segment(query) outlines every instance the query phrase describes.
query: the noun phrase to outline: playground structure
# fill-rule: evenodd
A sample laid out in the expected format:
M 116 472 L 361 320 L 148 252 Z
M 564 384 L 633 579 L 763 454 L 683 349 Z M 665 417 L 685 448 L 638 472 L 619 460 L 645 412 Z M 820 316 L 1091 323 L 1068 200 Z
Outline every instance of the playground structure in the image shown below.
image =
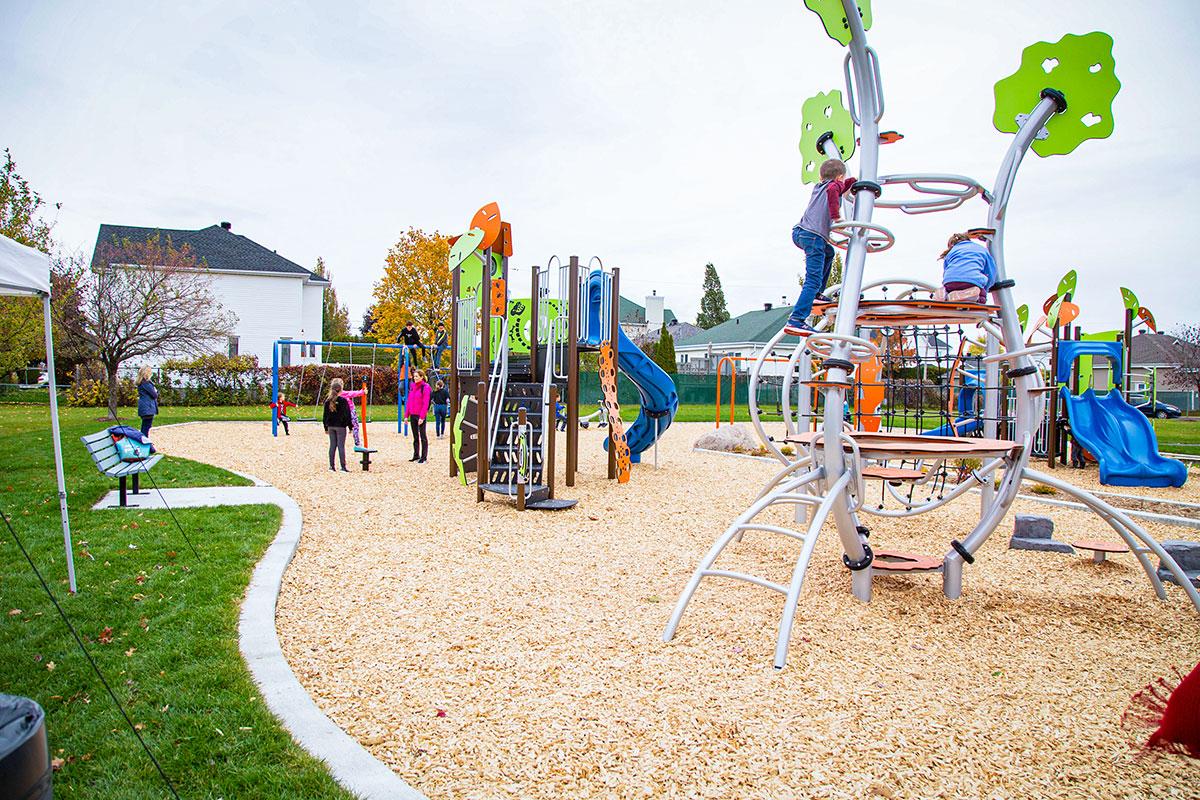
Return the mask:
M 584 353 L 598 353 L 607 414 L 608 478 L 628 482 L 632 466 L 669 426 L 679 405 L 671 379 L 625 336 L 619 325 L 619 268 L 607 269 L 597 257 L 584 269 L 578 257 L 570 256 L 565 265 L 555 256 L 544 267 L 532 266 L 529 298 L 510 298 L 509 261 L 513 251 L 511 226 L 500 218 L 499 206 L 493 202 L 478 210 L 467 232 L 453 239 L 448 261 L 453 275 L 453 308 L 450 381 L 451 419 L 450 475 L 466 486 L 474 473 L 477 502 L 490 492 L 513 499 L 519 509 L 562 509 L 577 502 L 555 498 L 555 410 L 561 396 L 566 407 L 565 484 L 574 487 L 579 460 L 580 358 Z M 625 372 L 638 388 L 642 405 L 637 419 L 625 432 L 616 401 L 616 369 Z
M 272 372 L 271 403 L 277 403 L 281 390 L 281 355 L 285 348 L 296 346 L 303 348 L 346 347 L 352 352 L 354 348 L 371 350 L 372 358 L 367 378 L 362 381 L 364 394 L 361 400 L 361 420 L 364 425 L 369 421 L 369 411 L 374 393 L 376 357 L 379 350 L 397 351 L 398 364 L 397 375 L 397 431 L 407 435 L 407 422 L 403 413 L 403 407 L 406 399 L 409 373 L 409 349 L 403 345 L 397 344 L 366 342 L 336 342 L 282 339 L 274 342 L 272 350 Z M 311 408 L 312 415 L 294 418 L 296 422 L 318 421 L 320 417 L 320 407 L 326 382 L 325 377 L 327 368 L 344 366 L 325 362 L 318 365 L 311 365 L 312 370 L 320 370 L 320 379 L 312 404 L 302 403 L 305 371 L 311 367 L 306 363 L 302 365 L 296 389 L 289 393 L 297 407 Z M 350 377 L 346 381 L 346 387 L 352 391 L 354 384 L 353 367 L 353 357 L 349 365 Z M 277 437 L 279 424 L 276 414 L 272 414 L 272 435 Z
M 830 37 L 849 49 L 844 62 L 848 113 L 838 91 L 816 95 L 804 104 L 801 150 L 805 182 L 814 182 L 823 158 L 851 159 L 859 145 L 858 180 L 852 185 L 853 218 L 832 225 L 832 244 L 845 251 L 843 284 L 828 292 L 837 301 L 814 308 L 822 328 L 793 348 L 802 384 L 818 388 L 824 400 L 820 430 L 805 431 L 785 408 L 786 441 L 798 447 L 797 457 L 789 459 L 764 429 L 752 402 L 751 419 L 764 445 L 784 464 L 755 500 L 716 540 L 687 581 L 662 635 L 671 641 L 697 588 L 707 577 L 747 582 L 785 595 L 776 641 L 774 667 L 784 667 L 806 570 L 825 521 L 833 519 L 856 599 L 870 601 L 874 572 L 886 571 L 896 563 L 871 547 L 865 514 L 908 518 L 943 506 L 978 486 L 981 497 L 978 520 L 962 539 L 954 538 L 942 559 L 904 559 L 906 571 L 941 571 L 944 595 L 955 600 L 963 591 L 963 571 L 1008 512 L 1024 480 L 1045 484 L 1076 499 L 1106 522 L 1135 555 L 1160 600 L 1168 596 L 1149 556 L 1157 556 L 1200 612 L 1200 596 L 1168 553 L 1125 513 L 1088 492 L 1029 468 L 1032 440 L 1044 413 L 1046 388 L 1032 356 L 1049 351 L 1048 344 L 1028 345 L 1019 320 L 1004 255 L 1006 213 L 1019 167 L 1029 149 L 1041 156 L 1069 153 L 1088 138 L 1106 138 L 1113 129 L 1111 103 L 1121 85 L 1113 73 L 1112 40 L 1107 34 L 1065 35 L 1058 43 L 1037 43 L 1025 49 L 1019 71 L 996 84 L 995 128 L 1014 135 L 990 191 L 971 177 L 943 174 L 879 174 L 879 147 L 898 138 L 879 129 L 885 107 L 879 55 L 866 42 L 872 19 L 869 0 L 806 0 L 806 6 L 820 16 Z M 977 325 L 985 333 L 980 436 L 943 436 L 851 426 L 844 410 L 856 371 L 882 354 L 879 339 L 898 329 Z M 872 219 L 876 207 L 916 215 L 956 209 L 976 197 L 987 205 L 986 224 L 970 233 L 988 248 L 997 265 L 997 280 L 990 290 L 994 304 L 934 302 L 930 285 L 898 278 L 864 282 L 867 257 L 888 250 L 895 242 L 894 233 Z M 789 584 L 715 566 L 723 551 L 749 532 L 783 535 L 801 544 Z M 916 482 L 948 462 L 957 462 L 967 470 L 955 488 L 901 508 L 877 508 L 866 502 L 866 481 Z M 1013 386 L 1015 405 L 1009 420 L 998 406 L 1002 365 Z M 758 516 L 773 506 L 795 510 L 795 528 L 758 520 Z M 785 337 L 782 329 L 764 349 L 751 372 L 750 398 L 754 397 L 763 361 Z M 811 379 L 813 358 L 821 359 L 822 379 Z M 884 288 L 899 287 L 890 297 Z

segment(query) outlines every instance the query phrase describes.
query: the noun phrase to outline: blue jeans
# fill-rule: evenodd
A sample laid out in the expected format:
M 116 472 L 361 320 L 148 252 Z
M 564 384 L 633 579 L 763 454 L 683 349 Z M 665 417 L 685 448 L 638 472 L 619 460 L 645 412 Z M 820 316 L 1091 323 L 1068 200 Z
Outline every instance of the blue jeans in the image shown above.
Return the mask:
M 816 295 L 823 290 L 830 276 L 835 250 L 820 236 L 797 226 L 793 230 L 793 243 L 804 251 L 806 263 L 806 277 L 801 291 L 792 310 L 789 321 L 799 323 L 806 321 L 810 314 Z
M 444 433 L 449 409 L 448 405 L 435 404 L 433 407 L 435 418 L 435 435 L 440 438 Z
M 441 365 L 442 353 L 449 349 L 449 345 L 436 345 L 435 349 L 435 353 L 432 366 L 436 369 L 440 369 Z

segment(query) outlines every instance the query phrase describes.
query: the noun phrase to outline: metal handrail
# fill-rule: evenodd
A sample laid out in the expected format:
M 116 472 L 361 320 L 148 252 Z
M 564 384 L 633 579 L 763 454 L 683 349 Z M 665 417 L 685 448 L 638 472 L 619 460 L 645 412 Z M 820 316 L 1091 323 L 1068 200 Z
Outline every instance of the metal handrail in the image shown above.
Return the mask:
M 499 341 L 491 372 L 489 376 L 488 397 L 488 412 L 491 422 L 489 433 L 487 460 L 491 461 L 491 455 L 495 452 L 500 422 L 500 414 L 506 389 L 508 373 L 508 317 L 502 317 Z

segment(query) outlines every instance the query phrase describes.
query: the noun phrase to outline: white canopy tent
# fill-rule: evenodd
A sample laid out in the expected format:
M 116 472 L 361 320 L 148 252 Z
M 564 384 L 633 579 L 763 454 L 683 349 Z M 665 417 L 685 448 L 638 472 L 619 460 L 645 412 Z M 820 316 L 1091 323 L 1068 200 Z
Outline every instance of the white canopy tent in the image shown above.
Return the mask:
M 42 299 L 52 433 L 60 511 L 70 591 L 74 593 L 77 589 L 60 439 L 52 332 L 51 307 L 50 258 L 45 254 L 0 235 L 0 295 L 35 296 Z

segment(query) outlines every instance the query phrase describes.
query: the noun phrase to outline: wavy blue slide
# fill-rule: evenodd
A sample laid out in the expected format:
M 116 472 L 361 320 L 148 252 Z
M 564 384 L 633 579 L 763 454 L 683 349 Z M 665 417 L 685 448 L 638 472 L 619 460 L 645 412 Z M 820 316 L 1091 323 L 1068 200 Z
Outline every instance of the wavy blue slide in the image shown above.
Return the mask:
M 638 389 L 641 401 L 640 415 L 626 432 L 632 463 L 640 463 L 640 453 L 652 447 L 655 441 L 670 425 L 678 410 L 679 400 L 676 388 L 669 376 L 619 329 L 617 347 L 619 369 L 626 374 Z M 602 273 L 596 269 L 588 276 L 587 289 L 589 330 L 597 331 L 602 329 L 599 318 L 601 301 Z M 587 344 L 597 347 L 600 343 L 599 335 L 590 338 Z
M 1081 395 L 1074 397 L 1064 385 L 1059 391 L 1066 403 L 1072 434 L 1098 460 L 1101 484 L 1119 486 L 1182 487 L 1187 479 L 1187 467 L 1178 460 L 1165 458 L 1159 454 L 1156 436 L 1149 420 L 1139 411 L 1127 403 L 1116 390 L 1098 396 L 1091 387 Z

